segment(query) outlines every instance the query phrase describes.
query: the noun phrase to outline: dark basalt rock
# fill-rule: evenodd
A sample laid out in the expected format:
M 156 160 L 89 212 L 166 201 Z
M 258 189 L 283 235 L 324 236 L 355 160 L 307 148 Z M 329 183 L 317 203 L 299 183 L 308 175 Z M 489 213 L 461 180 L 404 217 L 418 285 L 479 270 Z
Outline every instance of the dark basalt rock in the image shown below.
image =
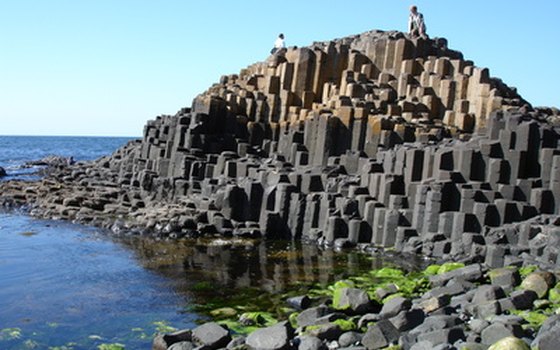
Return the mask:
M 546 298 L 557 279 L 550 271 L 560 268 L 560 134 L 558 109 L 531 107 L 516 91 L 449 48 L 446 39 L 415 39 L 398 32 L 373 31 L 300 48 L 292 48 L 222 79 L 195 98 L 191 107 L 147 121 L 143 137 L 94 162 L 73 164 L 67 159 L 44 159 L 48 174 L 38 182 L 0 181 L 0 204 L 5 207 L 28 207 L 33 216 L 70 220 L 110 228 L 115 234 L 148 233 L 158 237 L 260 237 L 264 239 L 294 239 L 340 249 L 359 247 L 371 252 L 386 249 L 449 261 L 461 261 L 468 266 L 428 277 L 432 290 L 419 299 L 386 302 L 382 313 L 363 291 L 348 289 L 342 294 L 344 307 L 336 313 L 327 306 L 309 306 L 305 298 L 293 299 L 290 305 L 303 310 L 296 318 L 299 331 L 315 325 L 322 344 L 309 340 L 307 348 L 325 348 L 345 332 L 339 322 L 355 316 L 360 326 L 369 326 L 357 348 L 376 349 L 399 343 L 405 348 L 450 348 L 454 343 L 491 342 L 503 335 L 533 336 L 519 333 L 519 326 L 502 318 L 509 312 L 534 308 L 536 298 Z M 192 331 L 192 339 L 156 338 L 153 348 L 167 348 L 173 343 L 210 349 L 226 347 L 231 340 L 228 330 L 211 322 Z M 249 334 L 246 346 L 266 349 L 286 348 L 297 345 L 288 323 Z M 541 328 L 535 341 L 544 348 L 557 332 L 554 319 Z M 515 266 L 538 264 L 541 270 L 525 278 L 519 291 L 520 276 Z M 380 299 L 399 291 L 388 284 L 374 293 Z M 474 322 L 472 331 L 467 321 L 490 319 L 489 325 Z M 502 288 L 488 285 L 488 278 Z

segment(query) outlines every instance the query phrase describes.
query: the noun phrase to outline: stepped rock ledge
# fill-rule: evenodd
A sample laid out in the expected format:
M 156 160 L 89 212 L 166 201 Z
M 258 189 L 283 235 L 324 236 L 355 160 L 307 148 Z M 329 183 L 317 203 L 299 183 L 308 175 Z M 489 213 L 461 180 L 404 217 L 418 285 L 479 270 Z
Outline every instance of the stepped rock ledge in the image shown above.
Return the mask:
M 65 219 L 123 230 L 145 230 L 174 237 L 211 234 L 256 237 L 302 239 L 328 245 L 350 246 L 364 244 L 445 259 L 481 259 L 494 268 L 514 263 L 526 256 L 554 266 L 559 262 L 557 241 L 560 237 L 557 223 L 560 210 L 560 159 L 558 110 L 551 108 L 532 108 L 516 91 L 449 48 L 445 39 L 412 39 L 400 32 L 370 31 L 362 34 L 300 48 L 292 48 L 221 79 L 174 116 L 160 116 L 146 123 L 143 140 L 131 142 L 108 157 L 58 170 L 38 183 L 6 182 L 1 184 L 3 205 L 30 205 L 34 216 Z

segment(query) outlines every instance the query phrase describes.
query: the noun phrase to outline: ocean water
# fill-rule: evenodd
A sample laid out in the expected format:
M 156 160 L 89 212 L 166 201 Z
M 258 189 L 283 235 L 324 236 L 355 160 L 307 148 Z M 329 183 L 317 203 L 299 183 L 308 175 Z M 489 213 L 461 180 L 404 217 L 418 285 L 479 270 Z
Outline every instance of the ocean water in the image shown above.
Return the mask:
M 31 180 L 36 179 L 32 174 L 38 170 L 35 166 L 30 168 L 24 166 L 26 162 L 39 160 L 52 155 L 64 157 L 72 157 L 77 161 L 88 160 L 92 160 L 109 154 L 132 139 L 123 137 L 81 137 L 59 136 L 0 136 L 0 167 L 4 168 L 8 175 L 4 180 L 14 179 L 14 178 Z
M 133 251 L 117 243 L 102 231 L 70 223 L 36 219 L 11 213 L 3 213 L 0 217 L 0 349 L 96 349 L 102 344 L 123 344 L 128 349 L 149 349 L 153 334 L 160 328 L 171 324 L 179 328 L 193 327 L 197 315 L 183 311 L 189 302 L 187 297 L 178 293 L 173 281 L 143 267 Z
M 179 327 L 191 327 L 196 316 L 183 311 L 189 300 L 184 294 L 177 293 L 173 285 L 175 281 L 145 268 L 132 250 L 117 242 L 103 231 L 66 222 L 33 219 L 21 213 L 0 212 L 0 349 L 96 349 L 102 344 L 121 343 L 128 349 L 150 349 L 153 333 L 169 324 L 173 324 Z M 3 180 L 16 179 L 34 180 L 36 168 L 25 168 L 24 163 L 53 155 L 72 157 L 77 161 L 94 159 L 109 154 L 130 140 L 129 138 L 97 137 L 38 137 L 0 136 L 0 165 L 7 170 L 8 176 Z

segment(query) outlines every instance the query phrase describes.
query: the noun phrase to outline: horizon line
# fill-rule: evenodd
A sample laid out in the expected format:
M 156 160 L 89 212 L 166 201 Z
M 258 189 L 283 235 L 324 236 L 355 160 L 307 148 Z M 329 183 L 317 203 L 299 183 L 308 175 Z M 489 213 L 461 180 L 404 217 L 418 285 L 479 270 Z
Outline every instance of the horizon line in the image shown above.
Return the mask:
M 67 134 L 60 134 L 56 135 L 46 134 L 0 134 L 0 137 L 85 137 L 108 138 L 142 138 L 142 136 L 140 135 L 131 136 L 121 135 L 87 135 L 83 134 L 79 135 Z

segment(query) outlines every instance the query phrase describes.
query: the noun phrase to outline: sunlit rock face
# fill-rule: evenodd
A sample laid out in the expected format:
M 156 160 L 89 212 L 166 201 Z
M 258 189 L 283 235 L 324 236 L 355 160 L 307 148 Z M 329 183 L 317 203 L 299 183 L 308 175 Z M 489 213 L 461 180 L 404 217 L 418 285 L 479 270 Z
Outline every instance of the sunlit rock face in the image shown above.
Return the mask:
M 241 70 L 238 74 L 226 75 L 174 116 L 160 116 L 146 123 L 143 138 L 92 164 L 76 165 L 61 171 L 25 194 L 7 198 L 34 203 L 36 215 L 72 219 L 109 227 L 116 231 L 141 229 L 172 237 L 215 234 L 230 236 L 302 239 L 342 247 L 366 244 L 443 258 L 469 257 L 497 268 L 515 262 L 523 252 L 554 265 L 559 254 L 549 216 L 560 213 L 560 162 L 558 109 L 532 108 L 517 92 L 449 47 L 445 39 L 412 39 L 403 33 L 372 31 L 355 36 L 288 49 Z M 18 192 L 18 184 L 4 185 L 5 193 Z

